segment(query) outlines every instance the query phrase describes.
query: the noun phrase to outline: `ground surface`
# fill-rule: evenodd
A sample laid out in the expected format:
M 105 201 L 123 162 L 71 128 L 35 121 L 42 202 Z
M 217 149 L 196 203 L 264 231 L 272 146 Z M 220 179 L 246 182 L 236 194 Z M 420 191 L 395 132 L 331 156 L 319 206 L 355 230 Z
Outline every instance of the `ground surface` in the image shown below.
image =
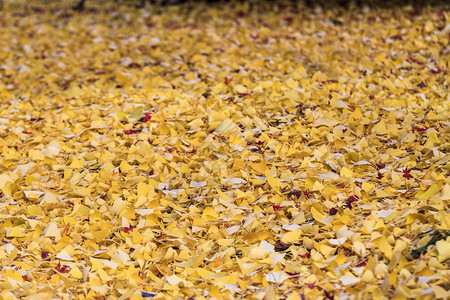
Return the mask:
M 330 9 L 261 6 L 251 9 L 246 4 L 136 9 L 124 6 L 91 3 L 85 13 L 77 13 L 56 3 L 26 8 L 7 4 L 0 14 L 0 292 L 4 299 L 27 296 L 36 299 L 73 296 L 81 299 L 161 297 L 299 299 L 446 298 L 449 290 L 450 110 L 448 87 L 448 11 L 438 6 L 414 11 L 411 7 Z

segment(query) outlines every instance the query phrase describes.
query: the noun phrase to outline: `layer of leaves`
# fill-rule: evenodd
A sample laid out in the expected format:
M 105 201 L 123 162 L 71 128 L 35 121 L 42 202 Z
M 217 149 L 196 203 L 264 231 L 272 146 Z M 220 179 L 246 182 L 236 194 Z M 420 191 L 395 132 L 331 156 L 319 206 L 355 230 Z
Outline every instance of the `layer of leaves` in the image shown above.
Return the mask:
M 449 281 L 450 117 L 448 86 L 448 12 L 437 7 L 415 10 L 408 6 L 391 9 L 348 8 L 327 10 L 302 6 L 250 6 L 246 2 L 212 7 L 202 4 L 138 10 L 112 4 L 95 6 L 92 0 L 86 13 L 75 13 L 58 3 L 28 8 L 10 4 L 0 14 L 0 296 L 45 298 L 73 296 L 81 298 L 205 297 L 234 298 L 343 299 L 349 297 L 378 298 L 388 294 L 399 299 L 414 298 L 423 299 L 448 298 Z

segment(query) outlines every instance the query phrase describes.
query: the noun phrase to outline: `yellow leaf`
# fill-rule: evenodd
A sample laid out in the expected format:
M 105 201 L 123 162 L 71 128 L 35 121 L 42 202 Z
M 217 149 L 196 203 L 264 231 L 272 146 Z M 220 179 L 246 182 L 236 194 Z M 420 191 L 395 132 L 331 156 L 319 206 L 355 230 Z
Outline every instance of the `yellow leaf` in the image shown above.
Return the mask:
M 431 148 L 435 146 L 439 146 L 441 143 L 437 135 L 437 132 L 434 130 L 432 130 L 429 134 L 428 138 L 425 144 L 424 145 L 425 148 Z
M 375 187 L 372 183 L 368 182 L 367 183 L 366 181 L 362 183 L 361 188 L 367 193 L 368 193 L 374 189 Z
M 273 189 L 280 188 L 281 184 L 281 182 L 277 179 L 271 176 L 269 176 L 268 175 L 267 180 L 269 184 Z
M 212 272 L 207 270 L 203 268 L 195 268 L 195 270 L 202 279 L 211 279 Z
M 202 218 L 207 219 L 217 219 L 218 217 L 218 215 L 216 211 L 211 207 L 206 207 L 203 212 L 202 214 Z
M 383 83 L 383 85 L 387 88 L 392 92 L 394 92 L 396 88 L 392 81 L 390 79 L 386 79 Z
M 311 213 L 314 219 L 316 220 L 320 220 L 325 218 L 325 216 L 315 208 L 313 207 L 311 207 Z
M 229 119 L 225 119 L 225 120 L 221 122 L 219 126 L 215 129 L 215 132 L 220 133 L 228 132 L 239 131 L 240 130 L 238 126 L 231 120 Z
M 434 30 L 434 26 L 432 22 L 430 21 L 428 21 L 425 23 L 425 27 L 424 28 L 427 33 L 428 33 Z
M 41 205 L 46 203 L 49 204 L 54 204 L 58 203 L 58 200 L 55 195 L 54 195 L 50 192 L 46 192 L 40 203 Z
M 417 199 L 422 201 L 423 200 L 427 200 L 429 199 L 436 194 L 439 193 L 439 188 L 435 185 L 433 184 L 427 191 L 417 196 Z
M 7 237 L 22 237 L 26 236 L 24 232 L 24 229 L 19 227 L 15 227 L 11 229 L 7 229 Z
M 311 191 L 318 191 L 322 192 L 324 189 L 324 185 L 320 182 L 322 181 L 319 180 L 315 181 L 311 189 Z
M 443 201 L 450 200 L 450 184 L 445 184 L 444 188 L 443 186 L 442 196 L 441 198 Z
M 90 214 L 90 208 L 84 205 L 77 203 L 74 207 L 72 211 L 72 215 L 75 217 L 83 218 L 88 218 Z
M 1 174 L 0 177 L 0 189 L 3 189 L 5 186 L 7 182 L 11 182 L 12 184 L 13 180 L 10 176 L 9 176 L 6 174 Z
M 257 163 L 251 162 L 249 163 L 253 170 L 255 170 L 257 173 L 262 174 L 264 175 L 268 169 L 265 160 L 260 161 L 262 162 Z
M 343 177 L 353 177 L 354 175 L 353 176 L 353 172 L 350 168 L 346 167 L 343 167 L 340 172 L 340 176 Z
M 3 274 L 3 278 L 7 280 L 10 279 L 11 279 L 22 284 L 24 281 L 21 274 L 17 271 L 13 269 L 9 269 Z
M 393 258 L 392 257 L 392 248 L 390 244 L 388 242 L 386 238 L 386 237 L 383 236 L 371 242 L 373 243 L 377 245 L 378 245 L 378 249 L 389 259 Z
M 138 197 L 141 196 L 147 196 L 150 190 L 150 186 L 144 183 L 140 182 L 137 185 L 137 193 Z
M 245 86 L 238 84 L 234 86 L 234 91 L 238 93 L 245 93 L 247 92 L 247 88 Z
M 77 266 L 73 266 L 75 267 L 72 267 L 69 273 L 69 275 L 76 279 L 80 279 L 83 278 L 83 274 Z
M 431 286 L 433 290 L 434 294 L 436 298 L 437 299 L 449 299 L 450 295 L 449 291 L 438 285 L 434 284 L 431 285 Z
M 119 169 L 120 167 L 121 172 L 125 173 L 129 172 L 129 171 L 134 169 L 134 167 L 130 165 L 127 161 L 123 160 L 120 164 Z
M 265 255 L 266 252 L 261 248 L 259 247 L 255 247 L 251 249 L 249 253 L 249 258 L 257 260 L 263 259 Z
M 372 129 L 372 132 L 378 135 L 387 135 L 388 133 L 388 131 L 385 122 L 382 120 L 376 124 Z
M 376 279 L 372 271 L 371 270 L 368 270 L 364 271 L 362 278 L 361 276 L 362 281 L 372 283 L 370 282 L 375 282 L 376 280 Z
M 302 230 L 300 229 L 299 229 L 285 233 L 281 239 L 281 242 L 284 243 L 295 243 L 299 241 L 302 234 Z
M 43 233 L 45 237 L 55 237 L 60 238 L 61 236 L 60 232 L 57 225 L 55 223 L 51 222 L 50 222 L 44 230 Z
M 299 87 L 298 81 L 294 80 L 290 78 L 290 80 L 289 78 L 286 82 L 286 84 L 289 88 L 296 89 Z
M 436 243 L 436 247 L 438 252 L 438 256 L 440 261 L 444 261 L 450 258 L 450 242 L 449 242 L 445 240 L 441 240 Z
M 336 250 L 337 249 L 324 244 L 320 244 L 320 251 L 324 256 L 326 258 L 331 257 L 333 255 Z
M 85 162 L 84 159 L 76 157 L 74 157 L 71 164 L 69 166 L 70 168 L 75 169 L 83 167 Z
M 206 256 L 207 253 L 206 252 L 202 252 L 201 254 L 195 256 L 189 260 L 188 261 L 180 262 L 178 265 L 178 266 L 183 267 L 190 267 L 195 268 L 199 266 L 204 260 Z

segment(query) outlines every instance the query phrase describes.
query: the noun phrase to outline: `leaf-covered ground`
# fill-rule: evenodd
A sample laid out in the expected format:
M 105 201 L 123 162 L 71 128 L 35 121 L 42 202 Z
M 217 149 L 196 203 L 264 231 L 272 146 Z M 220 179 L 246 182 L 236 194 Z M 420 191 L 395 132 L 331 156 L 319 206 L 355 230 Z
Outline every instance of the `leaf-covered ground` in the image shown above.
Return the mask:
M 438 6 L 417 9 L 401 6 L 391 9 L 360 7 L 321 9 L 317 7 L 243 4 L 174 6 L 138 9 L 125 5 L 88 1 L 86 13 L 74 13 L 66 3 L 20 6 L 11 1 L 0 14 L 0 295 L 5 299 L 100 298 L 138 299 L 145 297 L 279 299 L 432 299 L 449 297 L 450 219 L 450 160 L 449 39 L 448 10 Z

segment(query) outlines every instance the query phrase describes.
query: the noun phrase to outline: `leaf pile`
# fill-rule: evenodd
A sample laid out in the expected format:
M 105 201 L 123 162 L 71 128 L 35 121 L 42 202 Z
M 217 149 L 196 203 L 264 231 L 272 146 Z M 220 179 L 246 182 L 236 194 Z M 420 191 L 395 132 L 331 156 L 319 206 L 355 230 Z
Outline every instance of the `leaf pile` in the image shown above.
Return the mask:
M 9 4 L 0 14 L 0 295 L 5 299 L 25 297 L 32 299 L 69 298 L 178 298 L 337 299 L 358 298 L 432 299 L 449 297 L 450 219 L 450 129 L 448 11 L 437 6 L 416 10 L 409 6 L 390 9 L 359 7 L 325 9 L 303 6 L 261 5 L 251 7 L 248 2 L 218 6 L 202 4 L 135 9 L 122 5 L 92 3 L 87 13 L 76 13 L 58 3 L 28 7 Z

